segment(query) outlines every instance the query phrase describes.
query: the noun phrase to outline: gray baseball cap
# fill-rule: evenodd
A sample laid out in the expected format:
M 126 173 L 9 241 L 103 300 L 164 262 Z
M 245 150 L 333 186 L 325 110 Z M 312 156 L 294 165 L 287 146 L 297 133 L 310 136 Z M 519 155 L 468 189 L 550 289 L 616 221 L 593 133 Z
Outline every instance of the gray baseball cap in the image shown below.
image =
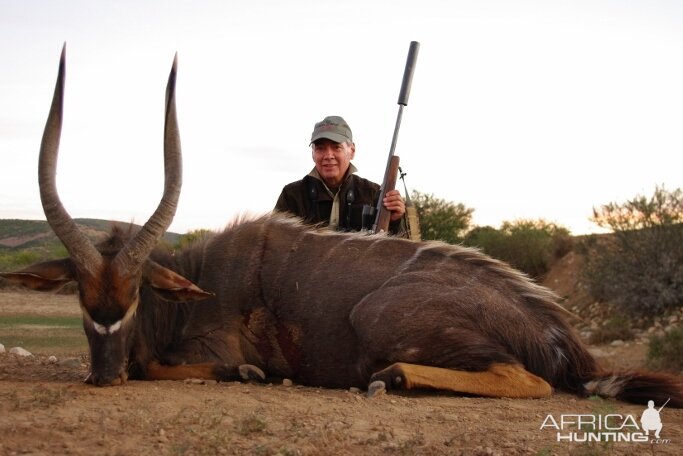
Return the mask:
M 311 144 L 320 139 L 326 138 L 335 142 L 340 143 L 353 142 L 351 129 L 344 119 L 339 116 L 327 116 L 321 121 L 315 124 L 310 143 Z

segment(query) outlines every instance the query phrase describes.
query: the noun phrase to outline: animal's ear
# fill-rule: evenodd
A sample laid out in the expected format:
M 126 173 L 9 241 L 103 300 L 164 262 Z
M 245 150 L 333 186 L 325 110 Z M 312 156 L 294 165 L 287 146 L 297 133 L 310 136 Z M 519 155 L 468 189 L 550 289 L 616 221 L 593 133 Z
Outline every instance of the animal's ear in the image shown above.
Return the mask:
M 164 267 L 155 262 L 148 260 L 143 269 L 143 278 L 159 296 L 166 300 L 176 302 L 183 302 L 201 300 L 214 295 L 213 293 L 206 292 L 184 277 L 171 270 Z
M 5 273 L 0 273 L 0 276 L 6 279 L 12 284 L 19 285 L 38 291 L 53 291 L 57 290 L 69 282 L 76 280 L 73 264 L 71 260 L 67 259 L 54 260 L 35 264 L 17 272 Z

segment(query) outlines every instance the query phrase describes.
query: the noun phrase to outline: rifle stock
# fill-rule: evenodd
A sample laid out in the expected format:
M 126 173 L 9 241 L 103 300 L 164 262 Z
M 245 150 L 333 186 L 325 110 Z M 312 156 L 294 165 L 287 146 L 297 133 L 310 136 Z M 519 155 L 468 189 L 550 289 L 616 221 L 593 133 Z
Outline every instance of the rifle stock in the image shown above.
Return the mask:
M 385 208 L 382 202 L 384 196 L 388 192 L 395 189 L 400 159 L 398 156 L 394 155 L 390 157 L 389 163 L 383 182 L 383 190 L 380 196 L 380 200 L 378 203 L 378 211 L 373 231 L 376 233 L 384 232 L 388 232 L 391 214 L 390 211 Z

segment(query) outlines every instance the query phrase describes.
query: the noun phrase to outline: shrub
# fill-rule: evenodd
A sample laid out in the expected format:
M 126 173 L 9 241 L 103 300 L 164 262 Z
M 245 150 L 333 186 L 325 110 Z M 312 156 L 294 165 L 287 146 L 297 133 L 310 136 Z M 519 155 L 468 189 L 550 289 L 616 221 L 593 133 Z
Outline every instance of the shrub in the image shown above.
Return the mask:
M 657 187 L 652 197 L 638 196 L 622 204 L 610 203 L 594 210 L 593 221 L 599 226 L 612 229 L 612 234 L 590 237 L 586 242 L 588 253 L 583 274 L 590 293 L 596 300 L 613 302 L 622 310 L 631 315 L 652 317 L 683 304 L 683 192 L 679 189 L 669 193 L 664 187 Z
M 425 194 L 415 190 L 411 195 L 411 199 L 417 210 L 421 232 L 421 236 L 423 240 L 441 240 L 453 244 L 461 242 L 464 234 L 470 227 L 472 215 L 474 209 L 465 207 L 462 203 L 454 203 L 436 197 L 432 194 Z
M 614 340 L 630 340 L 634 339 L 634 333 L 631 328 L 629 320 L 623 316 L 615 316 L 604 323 L 600 328 L 593 332 L 590 338 L 590 344 L 600 344 L 610 342 Z
M 655 336 L 651 338 L 647 357 L 648 367 L 660 370 L 683 371 L 683 327 L 679 326 L 670 330 L 662 336 Z
M 51 260 L 68 256 L 66 249 L 58 239 L 47 243 L 40 243 L 26 247 L 9 248 L 0 250 L 0 271 L 14 271 L 25 267 L 37 262 Z
M 17 270 L 36 262 L 41 259 L 41 255 L 34 251 L 9 251 L 0 254 L 0 270 L 5 271 L 10 271 Z
M 570 235 L 567 229 L 543 220 L 520 220 L 513 222 L 504 222 L 500 229 L 496 229 L 489 226 L 475 228 L 468 233 L 463 242 L 467 245 L 481 248 L 486 254 L 510 263 L 514 267 L 534 277 L 540 277 L 550 269 L 554 261 L 570 251 L 572 244 Z

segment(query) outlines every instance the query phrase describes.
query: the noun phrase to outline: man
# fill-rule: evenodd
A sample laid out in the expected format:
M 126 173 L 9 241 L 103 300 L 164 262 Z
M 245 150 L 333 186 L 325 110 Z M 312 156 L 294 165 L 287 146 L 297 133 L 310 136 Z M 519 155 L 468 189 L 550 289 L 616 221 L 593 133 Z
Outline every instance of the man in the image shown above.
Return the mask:
M 363 228 L 371 228 L 371 226 L 363 226 L 363 206 L 375 208 L 380 191 L 379 185 L 354 174 L 357 170 L 351 162 L 355 155 L 355 146 L 353 142 L 351 129 L 341 116 L 329 116 L 315 124 L 311 139 L 312 157 L 315 165 L 312 171 L 301 180 L 289 184 L 284 187 L 275 206 L 275 211 L 288 212 L 300 217 L 307 223 L 327 226 L 331 229 L 346 231 L 359 231 Z M 405 211 L 405 204 L 397 189 L 386 193 L 383 204 L 391 212 L 389 232 L 402 235 L 405 230 L 402 222 Z

